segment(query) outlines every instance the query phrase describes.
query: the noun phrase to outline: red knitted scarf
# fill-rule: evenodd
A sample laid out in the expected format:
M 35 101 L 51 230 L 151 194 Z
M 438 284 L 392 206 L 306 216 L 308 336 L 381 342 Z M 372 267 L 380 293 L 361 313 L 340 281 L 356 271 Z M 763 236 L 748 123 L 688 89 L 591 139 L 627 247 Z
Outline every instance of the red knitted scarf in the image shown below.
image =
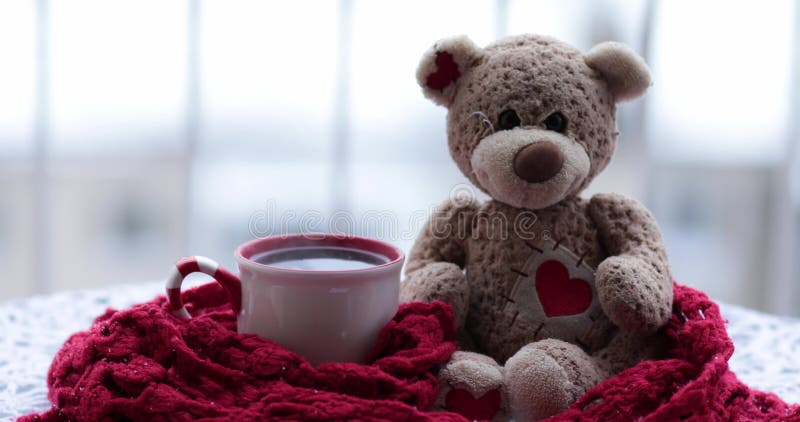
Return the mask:
M 53 409 L 42 414 L 26 416 L 19 421 L 182 420 L 438 420 L 464 421 L 453 413 L 428 412 L 437 394 L 436 367 L 447 360 L 454 349 L 452 312 L 445 304 L 404 304 L 392 322 L 384 329 L 373 352 L 373 362 L 370 366 L 347 363 L 313 366 L 267 339 L 235 333 L 235 319 L 219 286 L 215 283 L 184 292 L 184 299 L 195 318 L 185 322 L 171 317 L 162 297 L 122 312 L 110 310 L 97 319 L 89 331 L 73 334 L 56 356 L 47 377 Z M 726 364 L 734 349 L 717 306 L 702 293 L 676 284 L 673 318 L 663 332 L 670 344 L 668 359 L 643 362 L 601 383 L 577 401 L 567 412 L 554 416 L 549 421 L 678 420 L 701 421 L 717 420 L 740 421 L 773 420 L 800 421 L 800 405 L 788 405 L 774 395 L 751 390 L 737 379 Z
M 415 303 L 402 305 L 396 316 L 383 330 L 372 353 L 371 364 L 337 363 L 314 366 L 273 342 L 254 335 L 237 335 L 235 318 L 224 293 L 216 282 L 183 292 L 184 303 L 194 318 L 182 321 L 171 315 L 163 297 L 122 311 L 109 310 L 97 319 L 89 330 L 73 335 L 56 355 L 48 374 L 49 396 L 54 408 L 44 413 L 25 417 L 19 421 L 84 421 L 129 420 L 135 421 L 194 420 L 216 421 L 285 420 L 363 420 L 368 421 L 407 420 L 411 421 L 442 420 L 464 421 L 459 415 L 448 413 L 428 414 L 421 410 L 432 407 L 439 386 L 432 369 L 448 360 L 455 348 L 452 309 L 441 303 L 429 304 Z
M 773 394 L 752 390 L 742 383 L 728 367 L 728 360 L 735 349 L 726 331 L 718 306 L 703 293 L 676 283 L 672 318 L 662 332 L 669 341 L 668 359 L 642 362 L 601 383 L 581 397 L 568 411 L 548 419 L 548 421 L 568 421 L 583 420 L 600 421 L 623 420 L 652 421 L 800 421 L 800 405 L 788 405 Z

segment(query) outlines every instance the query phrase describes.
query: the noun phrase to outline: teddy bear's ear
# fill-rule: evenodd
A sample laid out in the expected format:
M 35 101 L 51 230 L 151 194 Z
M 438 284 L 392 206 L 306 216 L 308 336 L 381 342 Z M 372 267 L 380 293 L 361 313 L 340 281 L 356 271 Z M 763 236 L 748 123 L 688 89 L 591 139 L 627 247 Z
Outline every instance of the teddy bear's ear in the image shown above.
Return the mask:
M 421 60 L 417 70 L 417 81 L 422 88 L 425 96 L 440 105 L 448 107 L 454 98 L 461 77 L 480 62 L 483 57 L 483 51 L 464 35 L 441 40 L 425 53 Z
M 606 81 L 617 102 L 634 99 L 642 95 L 651 84 L 650 72 L 647 65 L 642 58 L 625 45 L 617 42 L 605 42 L 595 46 L 584 55 L 586 64 L 601 74 Z

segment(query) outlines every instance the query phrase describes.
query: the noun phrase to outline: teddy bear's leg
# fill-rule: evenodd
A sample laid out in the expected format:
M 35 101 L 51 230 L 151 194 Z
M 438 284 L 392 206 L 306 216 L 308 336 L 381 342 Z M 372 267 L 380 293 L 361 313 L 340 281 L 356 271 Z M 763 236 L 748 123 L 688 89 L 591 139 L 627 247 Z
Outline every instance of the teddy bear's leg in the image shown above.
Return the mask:
M 505 363 L 505 386 L 508 397 L 508 410 L 515 420 L 526 421 L 548 417 L 565 410 L 584 393 L 609 375 L 607 370 L 597 361 L 575 345 L 554 339 L 547 339 L 531 343 L 521 349 Z
M 471 420 L 492 420 L 499 421 L 508 419 L 504 406 L 505 400 L 503 396 L 504 370 L 494 359 L 485 355 L 471 352 L 457 351 L 452 356 L 450 360 L 439 372 L 440 389 L 436 404 L 436 408 L 458 413 Z
M 668 346 L 666 336 L 651 336 L 647 337 L 632 333 L 621 331 L 614 336 L 606 347 L 596 352 L 593 356 L 604 367 L 608 368 L 614 374 L 637 364 L 645 360 L 665 358 L 666 351 Z

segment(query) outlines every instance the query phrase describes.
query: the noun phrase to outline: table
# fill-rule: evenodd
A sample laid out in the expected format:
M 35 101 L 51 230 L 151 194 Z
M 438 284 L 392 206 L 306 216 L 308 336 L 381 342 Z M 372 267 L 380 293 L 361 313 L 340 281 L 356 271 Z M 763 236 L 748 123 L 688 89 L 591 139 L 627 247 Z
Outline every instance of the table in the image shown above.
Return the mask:
M 103 289 L 68 292 L 37 296 L 0 303 L 0 419 L 7 420 L 35 411 L 45 410 L 50 407 L 47 397 L 46 374 L 53 356 L 71 333 L 88 328 L 94 318 L 110 307 L 121 309 L 150 299 L 163 292 L 163 282 L 154 282 L 126 285 L 118 285 Z M 729 321 L 728 330 L 736 349 L 729 363 L 741 380 L 753 388 L 776 393 L 789 403 L 800 403 L 800 319 L 775 316 L 728 304 L 721 304 L 722 315 Z

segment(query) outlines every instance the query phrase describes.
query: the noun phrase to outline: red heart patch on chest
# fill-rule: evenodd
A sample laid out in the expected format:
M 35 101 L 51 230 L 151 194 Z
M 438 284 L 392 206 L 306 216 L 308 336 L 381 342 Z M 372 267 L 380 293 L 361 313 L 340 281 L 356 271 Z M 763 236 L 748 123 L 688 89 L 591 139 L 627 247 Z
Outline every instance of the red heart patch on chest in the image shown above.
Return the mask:
M 549 260 L 542 263 L 536 271 L 535 284 L 536 291 L 546 317 L 552 317 L 581 314 L 588 309 L 592 302 L 592 291 L 588 282 L 578 278 L 570 279 L 568 270 L 561 262 L 554 260 Z

